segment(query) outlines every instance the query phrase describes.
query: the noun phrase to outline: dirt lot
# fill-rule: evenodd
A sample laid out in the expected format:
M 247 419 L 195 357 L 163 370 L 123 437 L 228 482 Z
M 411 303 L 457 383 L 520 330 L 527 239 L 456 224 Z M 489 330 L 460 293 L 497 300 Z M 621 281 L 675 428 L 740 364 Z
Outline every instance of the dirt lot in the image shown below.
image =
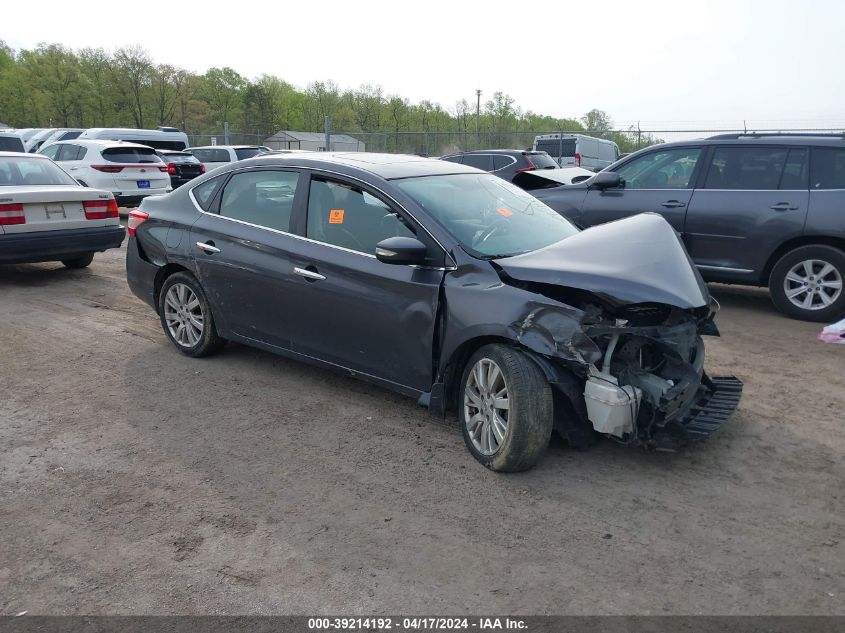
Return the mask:
M 543 464 L 527 474 L 499 476 L 472 461 L 452 420 L 444 424 L 408 400 L 348 378 L 232 344 L 218 357 L 196 361 L 182 356 L 167 343 L 152 312 L 127 291 L 122 251 L 111 251 L 85 271 L 68 271 L 55 264 L 0 268 L 0 613 L 369 613 L 845 614 L 845 464 L 845 349 L 816 342 L 819 325 L 792 321 L 776 314 L 763 290 L 713 287 L 724 308 L 718 320 L 724 337 L 708 341 L 708 366 L 712 373 L 736 373 L 747 385 L 738 416 L 708 442 L 679 456 L 630 450 L 608 441 L 581 453 L 554 439 Z

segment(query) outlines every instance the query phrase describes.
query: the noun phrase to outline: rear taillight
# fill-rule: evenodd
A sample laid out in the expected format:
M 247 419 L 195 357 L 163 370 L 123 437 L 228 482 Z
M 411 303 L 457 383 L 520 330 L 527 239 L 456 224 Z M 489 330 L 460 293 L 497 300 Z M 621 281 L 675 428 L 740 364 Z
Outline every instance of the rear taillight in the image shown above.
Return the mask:
M 130 212 L 128 216 L 128 232 L 130 236 L 134 236 L 136 233 L 136 229 L 144 222 L 149 219 L 149 214 L 140 210 L 136 209 Z
M 120 165 L 91 165 L 91 168 L 101 172 L 108 173 L 120 173 L 124 167 Z
M 535 170 L 536 168 L 535 164 L 526 156 L 524 156 L 527 166 L 516 170 L 519 173 Z
M 165 170 L 168 174 L 172 175 L 176 175 L 177 173 L 177 168 L 175 164 L 176 163 L 168 163 L 166 166 Z
M 14 225 L 25 224 L 26 220 L 22 204 L 0 204 L 0 225 Z
M 83 206 L 86 219 L 91 220 L 114 218 L 118 218 L 118 205 L 114 198 L 109 200 L 102 200 L 84 201 Z
M 577 152 L 575 154 L 575 165 L 579 167 L 580 167 L 581 163 L 581 154 Z
M 202 164 L 200 165 L 201 173 L 202 174 L 206 173 L 206 168 L 205 164 Z

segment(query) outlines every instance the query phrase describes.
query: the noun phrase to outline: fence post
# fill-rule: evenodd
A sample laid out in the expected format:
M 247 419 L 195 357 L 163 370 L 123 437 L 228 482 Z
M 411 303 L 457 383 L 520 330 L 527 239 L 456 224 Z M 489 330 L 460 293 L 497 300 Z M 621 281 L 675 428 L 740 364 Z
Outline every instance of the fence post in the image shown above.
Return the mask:
M 325 151 L 331 151 L 330 140 L 331 136 L 330 125 L 330 118 L 326 115 L 324 118 L 325 145 Z
M 223 133 L 224 139 L 224 145 L 229 145 L 230 143 L 229 123 L 228 122 L 224 122 L 224 129 Z

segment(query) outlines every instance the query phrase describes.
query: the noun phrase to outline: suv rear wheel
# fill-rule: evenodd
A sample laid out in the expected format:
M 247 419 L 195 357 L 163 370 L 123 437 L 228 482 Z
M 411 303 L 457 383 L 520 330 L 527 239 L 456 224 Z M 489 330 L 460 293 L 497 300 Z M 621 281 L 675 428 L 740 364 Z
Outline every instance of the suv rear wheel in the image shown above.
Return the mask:
M 845 278 L 845 251 L 826 245 L 810 245 L 797 248 L 787 253 L 775 264 L 769 279 L 769 287 L 772 299 L 777 308 L 786 314 L 797 319 L 820 322 L 832 322 L 845 313 L 845 290 L 842 285 Z
M 551 388 L 537 365 L 521 352 L 503 345 L 494 344 L 482 347 L 469 359 L 462 376 L 459 406 L 459 416 L 465 442 L 470 452 L 481 464 L 494 471 L 512 472 L 530 469 L 538 462 L 547 448 L 553 425 L 553 404 Z

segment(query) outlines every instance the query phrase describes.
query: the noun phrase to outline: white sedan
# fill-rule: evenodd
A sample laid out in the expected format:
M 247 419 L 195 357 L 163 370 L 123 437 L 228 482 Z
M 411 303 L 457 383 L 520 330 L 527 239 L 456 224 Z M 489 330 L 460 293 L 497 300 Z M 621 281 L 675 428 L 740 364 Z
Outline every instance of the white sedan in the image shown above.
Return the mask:
M 68 268 L 82 268 L 90 264 L 95 253 L 120 246 L 126 232 L 119 222 L 117 202 L 111 192 L 83 187 L 50 159 L 42 155 L 0 152 L 0 264 L 60 261 Z

